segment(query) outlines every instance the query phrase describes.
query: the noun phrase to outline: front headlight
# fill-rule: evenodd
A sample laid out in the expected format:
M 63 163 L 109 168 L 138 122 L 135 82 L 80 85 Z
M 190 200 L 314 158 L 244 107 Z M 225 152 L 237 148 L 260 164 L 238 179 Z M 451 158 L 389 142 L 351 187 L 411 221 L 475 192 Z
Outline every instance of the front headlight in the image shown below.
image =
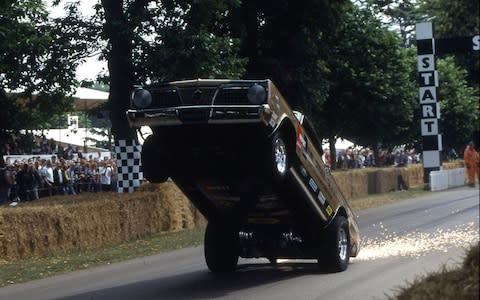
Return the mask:
M 150 92 L 140 87 L 138 87 L 133 90 L 132 95 L 132 102 L 135 107 L 140 108 L 145 108 L 151 105 L 152 101 L 152 97 Z
M 265 88 L 261 85 L 255 84 L 249 88 L 247 94 L 247 98 L 249 99 L 250 103 L 257 105 L 261 104 L 265 102 L 267 93 Z

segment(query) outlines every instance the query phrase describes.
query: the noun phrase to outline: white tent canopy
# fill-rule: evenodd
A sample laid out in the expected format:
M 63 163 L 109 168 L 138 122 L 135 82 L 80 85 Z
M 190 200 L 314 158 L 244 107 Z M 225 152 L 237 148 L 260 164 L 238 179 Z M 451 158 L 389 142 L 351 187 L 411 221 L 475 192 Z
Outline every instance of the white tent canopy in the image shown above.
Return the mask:
M 76 89 L 76 93 L 71 96 L 74 100 L 73 107 L 75 111 L 86 111 L 97 107 L 107 102 L 109 97 L 109 93 L 93 89 L 80 87 Z M 6 89 L 7 94 L 17 94 L 22 92 L 17 90 L 13 91 Z M 24 103 L 28 100 L 22 98 L 21 99 L 17 99 L 18 103 Z M 34 92 L 32 96 L 33 99 L 36 99 L 38 93 Z
M 72 96 L 74 100 L 73 106 L 76 111 L 84 111 L 92 109 L 101 105 L 108 101 L 109 93 L 97 90 L 86 88 L 80 87 L 76 89 L 76 93 Z
M 355 144 L 352 142 L 346 139 L 340 138 L 342 137 L 338 137 L 336 140 L 335 147 L 337 151 L 340 150 L 345 150 L 350 147 L 355 147 Z M 330 147 L 328 140 L 323 140 L 323 148 L 329 149 Z

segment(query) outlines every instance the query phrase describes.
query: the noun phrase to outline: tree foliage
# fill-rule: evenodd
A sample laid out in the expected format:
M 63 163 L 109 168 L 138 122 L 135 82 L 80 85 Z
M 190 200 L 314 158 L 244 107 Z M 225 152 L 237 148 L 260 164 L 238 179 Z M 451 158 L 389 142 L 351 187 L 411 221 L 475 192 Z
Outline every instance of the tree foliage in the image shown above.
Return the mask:
M 164 81 L 197 78 L 240 78 L 244 72 L 246 60 L 239 57 L 238 52 L 239 40 L 231 37 L 230 33 L 226 25 L 226 20 L 231 10 L 238 6 L 238 0 L 208 0 L 206 1 L 164 1 L 149 9 L 147 21 L 143 27 L 145 31 L 139 36 L 135 56 L 137 74 L 143 81 Z
M 238 3 L 232 0 L 185 1 L 169 0 L 160 2 L 139 0 L 129 1 L 110 1 L 102 0 L 99 15 L 104 17 L 103 38 L 109 42 L 105 53 L 109 63 L 110 78 L 110 108 L 112 112 L 112 132 L 117 139 L 137 138 L 126 122 L 124 112 L 129 106 L 129 90 L 133 84 L 201 77 L 220 77 L 237 78 L 241 76 L 245 61 L 237 56 L 238 41 L 230 37 L 223 27 L 223 21 L 228 14 L 230 8 Z
M 304 1 L 282 0 L 168 0 L 162 1 L 140 0 L 99 0 L 94 19 L 85 20 L 78 10 L 78 2 L 54 1 L 66 4 L 67 16 L 51 20 L 40 0 L 0 1 L 0 74 L 1 128 L 25 128 L 48 126 L 52 121 L 50 116 L 69 108 L 68 95 L 75 86 L 75 70 L 85 57 L 100 48 L 109 65 L 108 81 L 110 88 L 109 108 L 112 113 L 112 131 L 117 139 L 137 137 L 125 120 L 125 111 L 129 105 L 130 88 L 134 84 L 194 78 L 272 78 L 294 108 L 300 108 L 310 115 L 322 137 L 342 136 L 364 145 L 395 145 L 414 142 L 420 138 L 415 49 L 407 47 L 415 22 L 436 16 L 435 25 L 439 37 L 478 34 L 478 1 L 418 0 L 364 0 L 360 1 L 308 0 Z M 479 124 L 473 113 L 478 111 L 476 90 L 468 87 L 478 83 L 478 57 L 456 58 L 456 64 L 449 58 L 439 62 L 441 81 L 440 97 L 442 105 L 444 139 L 448 146 L 456 146 L 464 137 L 458 132 L 472 131 L 471 122 Z M 5 91 L 22 89 L 22 107 L 10 99 Z
M 414 0 L 364 0 L 362 6 L 365 8 L 369 9 L 376 14 L 377 18 L 382 21 L 385 25 L 397 32 L 398 32 L 402 40 L 402 44 L 406 46 L 410 45 L 414 37 L 415 24 L 420 21 L 425 17 L 425 13 L 418 9 L 418 1 Z
M 240 56 L 248 58 L 245 78 L 271 78 L 277 85 L 293 107 L 301 107 L 307 110 L 324 102 L 328 94 L 328 82 L 326 78 L 326 62 L 325 58 L 330 50 L 331 42 L 336 35 L 338 25 L 342 23 L 343 10 L 352 4 L 345 0 L 339 1 L 322 0 L 294 1 L 283 0 L 279 1 L 269 0 L 262 1 L 244 0 L 238 8 L 231 13 L 230 20 L 230 27 L 233 35 L 240 39 Z
M 75 3 L 68 6 L 68 15 L 64 18 L 50 19 L 42 1 L 38 0 L 21 0 L 19 1 L 0 1 L 0 91 L 0 101 L 2 109 L 0 120 L 0 130 L 4 133 L 10 130 L 17 131 L 21 129 L 38 129 L 51 127 L 54 122 L 53 117 L 64 112 L 70 108 L 71 100 L 67 95 L 72 93 L 76 84 L 75 77 L 76 67 L 88 53 L 92 41 L 90 24 L 83 21 Z
M 316 108 L 317 114 L 317 122 L 327 138 L 331 139 L 338 135 L 352 140 L 358 144 L 376 147 L 379 143 L 385 146 L 409 142 L 416 136 L 412 133 L 417 97 L 415 79 L 411 71 L 415 63 L 414 52 L 400 47 L 401 39 L 393 32 L 382 27 L 380 21 L 370 10 L 355 7 L 347 14 L 348 20 L 341 25 L 341 33 L 336 41 L 336 45 L 332 46 L 329 57 L 329 77 L 331 88 L 328 99 L 324 105 Z
M 439 94 L 441 114 L 440 122 L 443 136 L 443 145 L 444 149 L 454 149 L 459 153 L 470 139 L 472 132 L 480 130 L 480 122 L 479 118 L 480 114 L 478 92 L 478 88 L 470 87 L 467 81 L 467 71 L 456 65 L 454 57 L 451 56 L 437 61 L 439 71 L 441 78 L 440 94 Z

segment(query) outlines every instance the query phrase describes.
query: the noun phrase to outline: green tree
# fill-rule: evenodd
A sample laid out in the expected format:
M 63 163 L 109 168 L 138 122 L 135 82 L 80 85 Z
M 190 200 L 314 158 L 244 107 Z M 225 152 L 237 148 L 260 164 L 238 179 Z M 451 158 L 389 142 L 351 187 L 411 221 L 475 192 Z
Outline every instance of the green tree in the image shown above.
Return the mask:
M 0 1 L 0 91 L 0 101 L 2 108 L 0 120 L 0 131 L 4 133 L 11 131 L 16 132 L 21 129 L 39 129 L 46 128 L 56 122 L 53 118 L 70 109 L 71 99 L 65 95 L 72 94 L 75 85 L 75 73 L 76 67 L 88 53 L 92 39 L 90 33 L 90 25 L 83 21 L 75 3 L 68 5 L 68 15 L 64 18 L 50 19 L 42 1 L 38 0 L 22 0 L 18 1 Z
M 459 153 L 470 139 L 472 132 L 480 130 L 479 117 L 480 113 L 479 106 L 478 88 L 468 87 L 467 76 L 467 72 L 456 64 L 454 58 L 450 56 L 444 59 L 437 60 L 438 69 L 440 74 L 441 81 L 439 90 L 440 92 L 439 96 L 441 112 L 441 117 L 440 122 L 442 130 L 443 139 L 443 146 L 445 150 L 454 149 Z
M 235 50 L 238 46 L 238 41 L 229 37 L 228 32 L 223 32 L 223 20 L 228 14 L 229 8 L 237 4 L 235 0 L 183 1 L 169 0 L 160 2 L 139 0 L 133 1 L 116 1 L 102 0 L 98 15 L 100 19 L 104 18 L 103 38 L 109 42 L 104 56 L 108 59 L 109 72 L 110 94 L 109 102 L 112 115 L 112 132 L 116 139 L 136 139 L 135 132 L 129 128 L 125 118 L 125 111 L 129 106 L 129 94 L 132 84 L 179 79 L 205 77 L 240 77 L 243 72 L 244 59 L 238 58 Z
M 246 60 L 238 57 L 239 40 L 231 37 L 226 21 L 230 11 L 239 5 L 238 0 L 173 1 L 162 1 L 161 5 L 154 6 L 149 9 L 147 21 L 143 26 L 145 30 L 143 34 L 138 36 L 137 43 L 134 53 L 136 63 L 135 68 L 141 81 L 165 81 L 198 78 L 240 78 L 244 72 Z M 149 37 L 156 37 L 149 41 Z
M 334 146 L 335 136 L 341 136 L 351 140 L 358 144 L 371 146 L 375 149 L 379 145 L 388 146 L 410 142 L 415 138 L 412 127 L 415 116 L 417 96 L 416 82 L 411 71 L 415 63 L 415 55 L 413 51 L 401 47 L 401 39 L 393 32 L 382 27 L 380 21 L 370 10 L 355 7 L 346 14 L 348 20 L 341 25 L 340 34 L 336 41 L 336 45 L 331 48 L 328 66 L 330 70 L 329 77 L 331 87 L 328 98 L 324 105 L 317 107 L 315 111 L 316 122 L 321 130 L 323 136 L 330 140 L 331 150 Z
M 347 1 L 331 1 L 327 0 L 317 1 L 265 0 L 261 1 L 251 0 L 244 0 L 238 8 L 234 10 L 230 16 L 230 26 L 232 35 L 240 39 L 240 56 L 249 58 L 244 78 L 271 78 L 277 85 L 293 107 L 300 107 L 308 111 L 324 102 L 328 94 L 329 87 L 326 78 L 326 62 L 325 58 L 330 50 L 331 45 L 329 41 L 334 39 L 338 27 L 343 21 L 343 10 L 352 4 Z
M 418 8 L 418 1 L 414 0 L 364 0 L 362 5 L 366 8 L 371 9 L 382 21 L 389 28 L 398 32 L 402 40 L 403 45 L 407 46 L 411 44 L 411 42 L 414 37 L 415 24 L 423 18 L 424 14 Z

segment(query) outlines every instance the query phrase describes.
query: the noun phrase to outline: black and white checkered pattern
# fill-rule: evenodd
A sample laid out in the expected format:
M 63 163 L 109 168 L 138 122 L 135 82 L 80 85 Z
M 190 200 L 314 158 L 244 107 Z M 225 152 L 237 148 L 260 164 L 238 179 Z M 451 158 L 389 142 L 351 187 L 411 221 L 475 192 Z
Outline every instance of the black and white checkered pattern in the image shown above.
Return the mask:
M 115 143 L 115 149 L 117 161 L 118 175 L 118 193 L 129 192 L 133 192 L 141 183 L 143 179 L 143 174 L 141 164 L 141 150 L 142 146 L 138 142 L 134 140 L 117 140 Z
M 422 156 L 424 172 L 424 184 L 429 185 L 430 172 L 440 170 L 441 163 L 440 154 L 442 150 L 442 136 L 439 129 L 440 109 L 438 99 L 438 89 L 439 85 L 438 72 L 436 69 L 435 52 L 435 41 L 433 33 L 433 24 L 430 22 L 416 24 L 417 54 L 417 64 L 419 75 L 419 100 L 421 116 L 421 131 L 423 142 L 423 156 Z

